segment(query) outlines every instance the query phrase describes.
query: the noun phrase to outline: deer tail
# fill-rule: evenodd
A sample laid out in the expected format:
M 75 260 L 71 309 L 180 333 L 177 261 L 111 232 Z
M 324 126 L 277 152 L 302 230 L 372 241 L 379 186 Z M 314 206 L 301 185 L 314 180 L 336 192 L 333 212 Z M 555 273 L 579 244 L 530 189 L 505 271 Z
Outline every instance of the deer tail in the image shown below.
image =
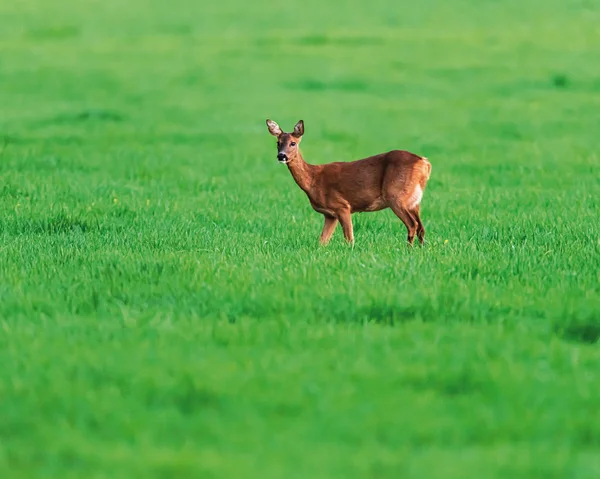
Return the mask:
M 423 160 L 425 164 L 425 170 L 427 178 L 425 179 L 429 179 L 431 172 L 432 167 L 430 162 L 429 162 L 427 157 L 421 157 L 421 160 Z

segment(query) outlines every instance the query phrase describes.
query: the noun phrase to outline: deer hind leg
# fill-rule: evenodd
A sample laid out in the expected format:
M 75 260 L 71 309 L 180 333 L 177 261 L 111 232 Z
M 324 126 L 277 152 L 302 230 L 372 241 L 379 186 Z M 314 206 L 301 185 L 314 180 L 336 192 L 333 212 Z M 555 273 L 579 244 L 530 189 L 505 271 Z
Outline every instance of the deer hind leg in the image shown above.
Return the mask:
M 353 227 L 352 223 L 351 214 L 350 210 L 343 210 L 338 214 L 338 218 L 343 230 L 344 236 L 349 243 L 353 245 L 354 243 Z
M 325 219 L 324 222 L 324 226 L 320 238 L 320 244 L 324 245 L 328 244 L 335 229 L 338 223 L 338 219 L 332 216 L 324 215 Z
M 391 205 L 391 208 L 394 212 L 402 221 L 405 225 L 408 233 L 407 240 L 410 245 L 412 245 L 414 241 L 414 238 L 418 228 L 418 222 L 413 214 L 403 205 L 399 202 L 396 202 Z
M 416 233 L 420 244 L 423 244 L 424 242 L 425 233 L 425 229 L 421 220 L 420 215 L 420 207 L 418 204 L 411 212 L 417 222 L 417 228 Z

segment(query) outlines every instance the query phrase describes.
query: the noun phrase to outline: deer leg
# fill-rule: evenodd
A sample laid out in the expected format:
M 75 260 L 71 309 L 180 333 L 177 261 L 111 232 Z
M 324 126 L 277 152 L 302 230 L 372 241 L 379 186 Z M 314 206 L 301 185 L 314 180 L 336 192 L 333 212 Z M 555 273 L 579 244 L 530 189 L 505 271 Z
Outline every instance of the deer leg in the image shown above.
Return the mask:
M 410 246 L 413 244 L 418 225 L 417 221 L 413 215 L 405 208 L 400 204 L 394 204 L 390 206 L 394 212 L 402 221 L 405 225 L 407 229 L 408 233 L 407 240 Z
M 351 214 L 349 210 L 344 210 L 337 215 L 341 224 L 346 241 L 353 245 L 354 243 L 353 227 L 352 223 Z
M 411 213 L 417 222 L 417 228 L 416 233 L 420 244 L 424 244 L 425 229 L 422 223 L 420 216 L 420 207 L 418 204 L 413 210 Z
M 333 233 L 338 223 L 338 219 L 332 216 L 324 215 L 324 226 L 320 238 L 320 243 L 325 246 L 330 240 Z

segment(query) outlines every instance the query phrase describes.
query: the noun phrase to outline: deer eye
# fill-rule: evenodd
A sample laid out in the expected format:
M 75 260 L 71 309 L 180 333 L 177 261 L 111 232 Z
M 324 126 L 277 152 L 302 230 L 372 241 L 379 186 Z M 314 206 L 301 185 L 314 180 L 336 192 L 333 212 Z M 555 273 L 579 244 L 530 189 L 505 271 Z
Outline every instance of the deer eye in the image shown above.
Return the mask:
M 296 143 L 295 142 L 291 142 L 290 145 L 290 146 L 294 147 L 292 146 L 296 146 Z

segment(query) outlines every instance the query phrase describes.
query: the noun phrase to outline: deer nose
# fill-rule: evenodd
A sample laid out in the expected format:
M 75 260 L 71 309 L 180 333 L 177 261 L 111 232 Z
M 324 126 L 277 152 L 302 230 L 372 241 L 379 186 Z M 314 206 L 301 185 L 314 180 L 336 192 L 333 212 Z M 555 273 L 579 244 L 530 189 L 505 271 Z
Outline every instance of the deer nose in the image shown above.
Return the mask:
M 287 155 L 285 153 L 281 152 L 279 152 L 277 156 L 278 160 L 281 161 L 286 161 L 287 159 Z

